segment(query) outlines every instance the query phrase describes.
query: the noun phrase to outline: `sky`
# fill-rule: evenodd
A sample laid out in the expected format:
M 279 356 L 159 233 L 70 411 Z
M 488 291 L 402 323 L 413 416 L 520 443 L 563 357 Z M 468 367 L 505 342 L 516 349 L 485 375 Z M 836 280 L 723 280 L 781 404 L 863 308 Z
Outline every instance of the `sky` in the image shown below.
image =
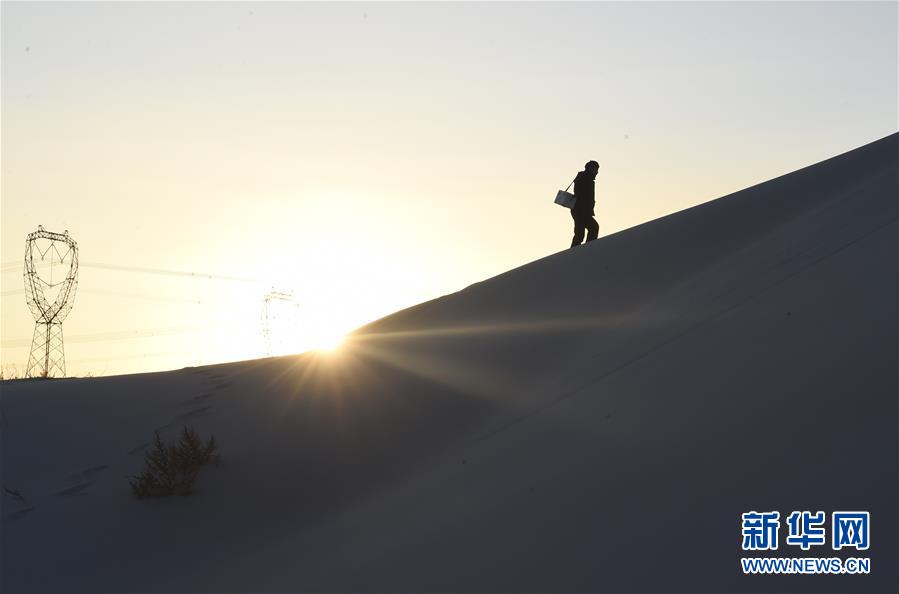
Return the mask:
M 361 324 L 567 248 L 573 225 L 567 211 L 551 202 L 589 159 L 599 161 L 596 211 L 601 237 L 750 186 L 897 132 L 897 2 L 482 2 L 322 3 L 278 2 L 1 2 L 0 7 L 0 362 L 6 375 L 24 373 L 35 324 L 23 290 L 25 238 L 38 227 L 71 234 L 79 249 L 78 285 L 73 307 L 63 325 L 67 375 L 111 375 L 255 358 L 270 352 L 263 334 L 263 299 L 270 291 L 289 292 L 293 301 L 269 301 L 271 352 L 284 353 L 334 346 L 342 335 Z M 44 278 L 58 281 L 68 264 L 44 260 L 37 267 Z

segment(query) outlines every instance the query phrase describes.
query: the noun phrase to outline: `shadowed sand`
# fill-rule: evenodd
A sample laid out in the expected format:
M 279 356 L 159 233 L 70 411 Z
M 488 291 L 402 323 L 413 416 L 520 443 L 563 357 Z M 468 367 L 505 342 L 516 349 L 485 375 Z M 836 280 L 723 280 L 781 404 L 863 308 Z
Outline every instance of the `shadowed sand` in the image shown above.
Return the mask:
M 3 499 L 3 589 L 36 591 L 385 590 L 527 590 L 884 591 L 897 586 L 897 390 L 899 271 L 899 134 L 731 195 L 536 261 L 448 296 L 399 312 L 360 329 L 334 354 L 310 354 L 150 374 L 3 385 L 3 482 L 26 500 Z M 872 575 L 745 577 L 739 572 L 740 514 L 749 510 L 870 510 Z M 217 437 L 223 464 L 202 472 L 195 496 L 135 502 L 123 476 L 139 472 L 143 450 L 156 428 L 171 439 L 185 422 Z

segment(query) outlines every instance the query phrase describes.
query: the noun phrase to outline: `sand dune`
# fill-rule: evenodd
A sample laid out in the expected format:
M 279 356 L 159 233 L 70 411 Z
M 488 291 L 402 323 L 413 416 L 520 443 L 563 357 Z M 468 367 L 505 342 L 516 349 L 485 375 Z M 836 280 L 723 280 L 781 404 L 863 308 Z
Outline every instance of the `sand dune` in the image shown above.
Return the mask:
M 334 354 L 311 354 L 131 376 L 3 384 L 2 390 L 2 484 L 23 496 L 3 495 L 2 590 L 6 591 L 418 590 L 745 591 L 895 591 L 898 584 L 899 467 L 897 362 L 899 358 L 899 133 L 847 153 L 713 201 L 556 254 L 362 327 Z M 869 509 L 872 519 L 872 574 L 865 576 L 743 576 L 739 570 L 740 514 L 753 509 Z M 138 472 L 154 429 L 171 438 L 186 422 L 217 438 L 223 455 L 221 467 L 203 470 L 196 495 L 136 502 L 124 477 Z

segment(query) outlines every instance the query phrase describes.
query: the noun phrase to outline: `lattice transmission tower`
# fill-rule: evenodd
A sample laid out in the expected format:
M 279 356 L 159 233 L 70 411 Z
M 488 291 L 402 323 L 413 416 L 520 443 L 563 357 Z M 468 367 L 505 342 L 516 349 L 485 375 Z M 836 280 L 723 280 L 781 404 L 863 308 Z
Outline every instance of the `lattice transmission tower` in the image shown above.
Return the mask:
M 69 236 L 67 229 L 63 234 L 47 231 L 39 225 L 38 230 L 29 234 L 26 239 L 24 277 L 26 301 L 36 321 L 25 377 L 42 377 L 65 376 L 65 360 L 63 340 L 62 323 L 72 308 L 77 287 L 78 257 L 77 243 Z M 39 275 L 36 266 L 45 261 L 49 254 L 50 280 L 46 280 Z M 67 263 L 68 267 L 63 269 L 64 277 L 53 283 L 53 265 Z M 54 301 L 50 303 L 44 290 L 58 288 Z
M 297 336 L 300 330 L 300 305 L 291 292 L 271 290 L 263 298 L 262 317 L 262 333 L 267 355 L 284 354 L 290 352 L 296 344 Z

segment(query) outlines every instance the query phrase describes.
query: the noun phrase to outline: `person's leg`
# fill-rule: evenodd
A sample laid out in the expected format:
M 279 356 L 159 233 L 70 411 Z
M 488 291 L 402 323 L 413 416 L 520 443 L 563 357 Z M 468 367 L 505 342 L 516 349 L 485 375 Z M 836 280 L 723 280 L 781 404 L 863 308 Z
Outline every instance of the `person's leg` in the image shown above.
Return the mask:
M 571 215 L 574 221 L 574 235 L 572 240 L 571 247 L 579 246 L 583 241 L 586 228 L 581 217 L 572 210 Z
M 585 222 L 585 225 L 587 229 L 587 234 L 586 241 L 588 242 L 597 239 L 598 235 L 599 227 L 598 223 L 593 217 L 589 217 Z

